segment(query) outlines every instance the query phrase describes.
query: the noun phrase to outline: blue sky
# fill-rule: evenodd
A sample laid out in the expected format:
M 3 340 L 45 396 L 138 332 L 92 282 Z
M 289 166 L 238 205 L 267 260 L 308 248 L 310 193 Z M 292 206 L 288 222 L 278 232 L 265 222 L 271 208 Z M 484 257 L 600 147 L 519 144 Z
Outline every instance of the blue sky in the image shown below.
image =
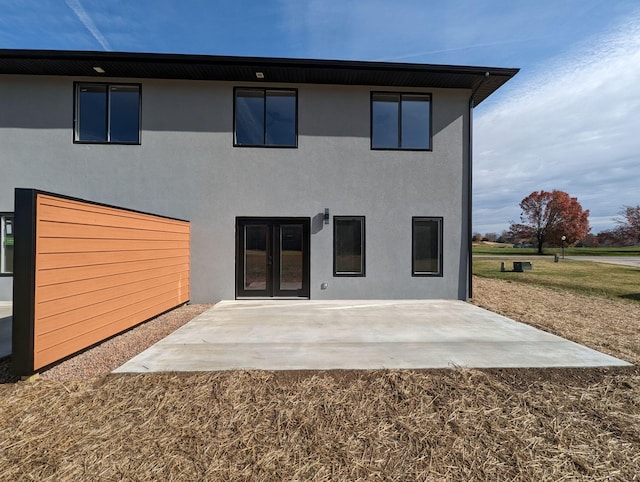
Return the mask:
M 474 231 L 499 233 L 519 216 L 518 202 L 534 190 L 562 189 L 577 197 L 590 212 L 593 233 L 613 226 L 612 219 L 623 205 L 640 205 L 640 0 L 375 0 L 367 1 L 333 0 L 227 1 L 195 0 L 0 0 L 0 48 L 94 50 L 368 60 L 509 67 L 522 68 L 515 78 L 476 109 L 474 140 Z

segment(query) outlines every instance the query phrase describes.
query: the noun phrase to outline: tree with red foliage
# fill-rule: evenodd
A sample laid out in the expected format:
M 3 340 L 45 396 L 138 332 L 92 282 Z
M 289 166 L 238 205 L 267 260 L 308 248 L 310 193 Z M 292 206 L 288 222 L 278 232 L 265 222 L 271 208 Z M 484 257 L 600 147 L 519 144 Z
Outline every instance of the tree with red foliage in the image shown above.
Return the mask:
M 599 246 L 604 247 L 621 247 L 630 246 L 634 244 L 634 242 L 628 238 L 628 236 L 620 226 L 619 226 L 611 230 L 604 230 L 598 233 L 597 236 Z
M 564 191 L 554 190 L 550 192 L 543 191 L 535 191 L 521 201 L 520 206 L 522 210 L 519 223 L 511 222 L 510 230 L 513 235 L 522 238 L 533 238 L 537 239 L 538 254 L 543 254 L 543 246 L 545 242 L 550 242 L 560 245 L 562 236 L 566 236 L 565 242 L 569 245 L 573 244 L 583 238 L 590 230 L 588 218 L 590 210 L 583 210 L 581 205 L 575 197 L 571 197 Z
M 640 242 L 640 205 L 636 206 L 624 206 L 620 213 L 621 217 L 614 220 L 620 225 L 619 228 L 626 238 L 633 244 Z

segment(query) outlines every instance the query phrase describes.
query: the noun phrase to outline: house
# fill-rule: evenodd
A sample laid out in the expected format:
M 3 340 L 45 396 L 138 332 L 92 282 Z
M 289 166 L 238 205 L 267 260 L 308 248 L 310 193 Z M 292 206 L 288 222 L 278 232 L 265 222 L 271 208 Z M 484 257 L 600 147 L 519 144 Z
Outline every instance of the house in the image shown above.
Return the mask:
M 334 299 L 467 298 L 470 293 L 471 189 L 472 169 L 472 110 L 517 73 L 516 69 L 374 62 L 72 51 L 0 50 L 0 219 L 2 235 L 0 257 L 0 300 L 12 298 L 14 188 L 31 188 L 191 221 L 191 301 L 202 302 L 248 297 Z

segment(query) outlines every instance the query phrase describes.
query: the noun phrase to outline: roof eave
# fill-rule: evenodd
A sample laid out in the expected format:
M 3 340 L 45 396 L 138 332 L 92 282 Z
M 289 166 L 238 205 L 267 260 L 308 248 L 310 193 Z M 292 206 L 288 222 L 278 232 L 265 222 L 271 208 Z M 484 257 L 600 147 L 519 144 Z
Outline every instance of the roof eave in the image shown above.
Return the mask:
M 255 71 L 264 71 L 265 82 L 292 83 L 310 83 L 352 85 L 370 85 L 396 87 L 406 87 L 461 88 L 475 90 L 477 86 L 482 85 L 474 99 L 474 106 L 480 103 L 517 73 L 519 69 L 506 68 L 364 61 L 255 57 L 243 57 L 185 54 L 47 50 L 0 50 L 0 74 L 89 76 L 102 77 L 187 79 L 194 80 L 256 81 Z M 101 75 L 92 69 L 96 66 L 102 66 L 107 73 Z M 490 77 L 485 78 L 487 71 Z

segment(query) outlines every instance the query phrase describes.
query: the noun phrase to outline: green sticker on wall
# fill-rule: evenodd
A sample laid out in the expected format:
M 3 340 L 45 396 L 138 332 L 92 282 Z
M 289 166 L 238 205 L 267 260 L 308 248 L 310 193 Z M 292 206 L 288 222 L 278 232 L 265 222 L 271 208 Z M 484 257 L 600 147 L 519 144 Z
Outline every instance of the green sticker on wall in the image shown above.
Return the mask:
M 13 246 L 14 244 L 14 238 L 12 237 L 6 237 L 5 240 L 5 246 Z

